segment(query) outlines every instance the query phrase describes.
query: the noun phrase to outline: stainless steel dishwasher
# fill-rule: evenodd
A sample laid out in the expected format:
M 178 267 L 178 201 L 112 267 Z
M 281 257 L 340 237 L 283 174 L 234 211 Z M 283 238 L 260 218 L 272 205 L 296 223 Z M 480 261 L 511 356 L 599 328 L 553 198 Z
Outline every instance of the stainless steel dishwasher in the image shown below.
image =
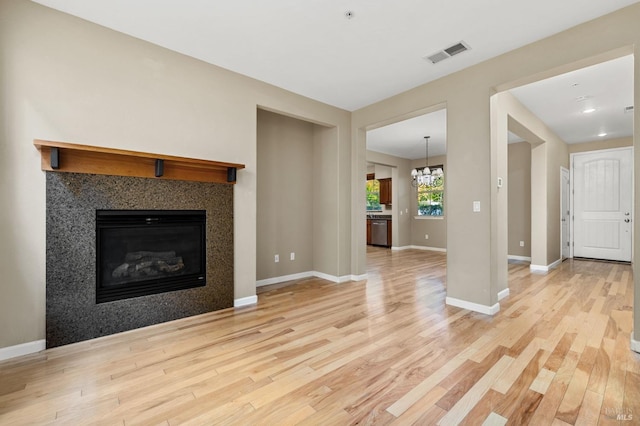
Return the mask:
M 372 219 L 371 222 L 371 244 L 373 245 L 388 246 L 387 235 L 387 219 Z

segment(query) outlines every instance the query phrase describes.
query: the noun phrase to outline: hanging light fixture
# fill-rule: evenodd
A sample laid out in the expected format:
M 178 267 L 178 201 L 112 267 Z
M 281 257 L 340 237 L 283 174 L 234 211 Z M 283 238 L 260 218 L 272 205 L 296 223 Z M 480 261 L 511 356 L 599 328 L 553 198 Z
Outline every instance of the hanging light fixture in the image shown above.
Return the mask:
M 417 187 L 418 185 L 423 184 L 429 183 L 432 179 L 432 173 L 428 165 L 428 143 L 430 136 L 425 136 L 425 167 L 420 169 L 414 168 L 411 172 L 412 177 L 411 184 L 413 187 Z M 440 176 L 442 175 L 442 169 L 439 168 L 434 171 L 434 175 L 439 169 Z

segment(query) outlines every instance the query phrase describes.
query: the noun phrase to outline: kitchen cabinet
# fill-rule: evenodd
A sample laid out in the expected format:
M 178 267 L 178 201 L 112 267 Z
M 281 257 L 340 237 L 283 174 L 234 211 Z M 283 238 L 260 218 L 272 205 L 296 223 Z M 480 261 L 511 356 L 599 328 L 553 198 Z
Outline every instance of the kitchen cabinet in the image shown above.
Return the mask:
M 379 179 L 380 189 L 380 204 L 391 205 L 392 203 L 392 178 L 385 178 L 383 179 Z

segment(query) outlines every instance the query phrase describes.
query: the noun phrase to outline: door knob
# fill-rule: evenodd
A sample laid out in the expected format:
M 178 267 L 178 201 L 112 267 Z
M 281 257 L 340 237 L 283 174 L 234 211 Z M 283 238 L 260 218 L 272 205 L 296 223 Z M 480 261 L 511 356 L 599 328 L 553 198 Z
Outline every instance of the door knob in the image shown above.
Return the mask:
M 628 218 L 624 220 L 626 222 L 624 223 L 629 223 L 630 222 L 630 218 L 629 220 Z

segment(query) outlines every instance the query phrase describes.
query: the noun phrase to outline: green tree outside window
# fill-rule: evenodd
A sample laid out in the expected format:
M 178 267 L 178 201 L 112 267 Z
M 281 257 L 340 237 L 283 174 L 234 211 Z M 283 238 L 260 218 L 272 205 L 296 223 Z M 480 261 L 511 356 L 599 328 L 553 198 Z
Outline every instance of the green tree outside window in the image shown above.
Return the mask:
M 367 202 L 366 211 L 383 211 L 380 202 L 380 182 L 376 179 L 372 180 L 367 180 L 366 191 Z
M 443 202 L 444 194 L 444 175 L 431 178 L 428 183 L 418 185 L 417 189 L 418 205 L 418 216 L 444 216 L 444 210 Z M 432 171 L 438 167 L 442 168 L 442 166 L 433 166 Z

